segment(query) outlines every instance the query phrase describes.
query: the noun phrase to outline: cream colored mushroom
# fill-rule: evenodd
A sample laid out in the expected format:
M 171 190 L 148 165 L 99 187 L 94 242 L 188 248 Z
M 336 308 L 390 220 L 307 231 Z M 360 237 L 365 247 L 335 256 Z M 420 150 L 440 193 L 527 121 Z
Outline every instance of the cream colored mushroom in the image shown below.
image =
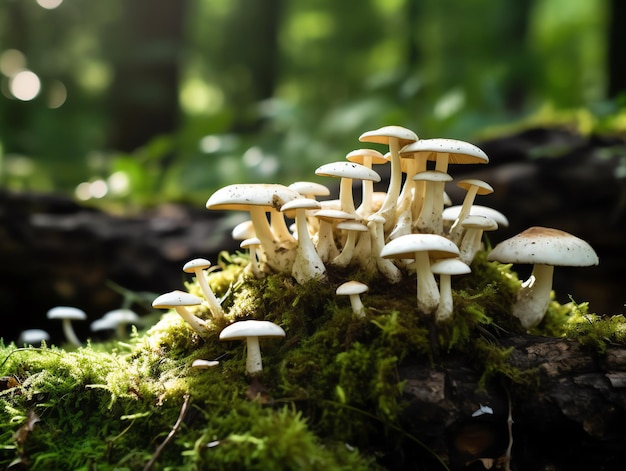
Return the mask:
M 374 164 L 384 164 L 388 162 L 381 152 L 371 149 L 357 149 L 350 152 L 346 155 L 346 159 L 351 162 L 357 163 L 371 169 Z M 373 202 L 372 200 L 374 191 L 373 185 L 374 181 L 369 179 L 365 180 L 362 180 L 362 191 L 361 202 L 359 206 L 356 210 L 360 217 L 365 218 L 373 212 L 372 208 Z
M 439 260 L 431 264 L 430 268 L 433 273 L 439 276 L 439 303 L 435 315 L 436 322 L 442 322 L 447 320 L 453 315 L 453 299 L 451 285 L 451 276 L 456 275 L 467 274 L 471 272 L 471 268 L 464 262 L 457 258 L 448 258 Z
M 195 274 L 198 283 L 206 299 L 213 318 L 218 319 L 222 319 L 224 316 L 224 311 L 219 301 L 208 284 L 208 280 L 204 270 L 211 267 L 211 263 L 209 260 L 202 258 L 196 258 L 186 263 L 183 267 L 183 271 L 186 273 L 191 273 Z
M 461 225 L 465 231 L 462 237 L 461 242 L 459 247 L 460 251 L 460 259 L 467 264 L 471 264 L 477 252 L 481 250 L 482 246 L 482 236 L 485 231 L 493 231 L 498 229 L 498 224 L 492 219 L 484 216 L 476 215 L 468 215 Z
M 189 293 L 178 290 L 175 290 L 158 296 L 151 305 L 156 309 L 174 309 L 187 324 L 188 324 L 199 334 L 204 336 L 207 332 L 208 326 L 206 322 L 193 314 L 187 308 L 188 306 L 201 305 L 202 299 Z
M 411 266 L 416 270 L 417 280 L 417 307 L 422 313 L 431 314 L 436 310 L 439 302 L 439 290 L 434 276 L 430 268 L 430 257 L 436 259 L 458 257 L 459 249 L 453 242 L 442 236 L 434 234 L 408 234 L 392 240 L 384 246 L 380 254 L 384 258 L 415 259 Z
M 512 314 L 520 320 L 522 327 L 528 329 L 537 325 L 543 320 L 549 304 L 553 278 L 554 266 L 586 266 L 597 265 L 599 261 L 597 254 L 587 242 L 569 233 L 557 229 L 535 226 L 497 244 L 488 256 L 488 260 L 516 264 L 533 264 L 532 275 L 523 282 Z
M 365 317 L 365 309 L 361 299 L 360 295 L 368 291 L 368 286 L 363 283 L 353 280 L 341 284 L 336 290 L 336 294 L 340 296 L 348 296 L 350 301 L 353 312 L 357 317 Z
M 356 221 L 345 221 L 337 224 L 337 229 L 341 230 L 346 232 L 345 242 L 339 255 L 334 258 L 331 263 L 336 266 L 341 267 L 347 267 L 353 260 L 353 258 L 358 239 L 361 234 L 368 232 L 368 227 L 365 225 Z
M 494 192 L 493 187 L 484 181 L 477 179 L 465 179 L 460 181 L 456 184 L 467 191 L 462 204 L 461 209 L 457 218 L 451 227 L 449 235 L 450 238 L 457 243 L 459 242 L 463 231 L 461 224 L 465 218 L 469 215 L 472 206 L 476 196 L 489 194 Z

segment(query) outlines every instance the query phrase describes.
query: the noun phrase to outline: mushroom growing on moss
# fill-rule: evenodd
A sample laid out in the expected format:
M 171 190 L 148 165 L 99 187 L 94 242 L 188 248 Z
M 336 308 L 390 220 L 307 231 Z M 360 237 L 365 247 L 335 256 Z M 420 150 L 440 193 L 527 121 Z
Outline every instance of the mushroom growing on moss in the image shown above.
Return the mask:
M 285 331 L 279 326 L 269 321 L 250 320 L 236 322 L 228 326 L 222 330 L 219 336 L 220 340 L 246 340 L 246 372 L 252 376 L 260 374 L 263 368 L 262 360 L 259 343 L 259 338 L 264 338 L 271 337 L 276 338 L 285 337 Z
M 186 273 L 191 273 L 195 274 L 198 283 L 209 305 L 210 311 L 215 319 L 222 319 L 224 316 L 224 311 L 219 301 L 213 292 L 208 283 L 207 277 L 204 270 L 211 267 L 211 263 L 209 260 L 202 258 L 196 258 L 186 263 L 183 267 L 183 271 Z
M 151 306 L 157 309 L 174 309 L 198 334 L 202 335 L 206 334 L 208 327 L 207 323 L 190 312 L 186 307 L 188 306 L 199 305 L 202 303 L 202 299 L 189 293 L 178 290 L 175 290 L 158 296 L 153 302 Z
M 47 318 L 61 320 L 62 324 L 63 332 L 67 341 L 72 345 L 78 347 L 82 346 L 82 343 L 77 336 L 72 325 L 72 321 L 78 320 L 82 321 L 87 319 L 87 314 L 82 310 L 78 308 L 69 306 L 58 306 L 51 309 L 47 312 Z
M 348 296 L 350 301 L 353 312 L 356 316 L 361 318 L 365 316 L 365 309 L 360 297 L 360 295 L 368 291 L 368 286 L 355 280 L 351 280 L 340 285 L 336 290 L 336 294 L 340 296 Z
M 467 274 L 471 272 L 470 267 L 464 262 L 457 258 L 448 258 L 439 260 L 431 264 L 431 271 L 435 274 L 439 275 L 439 284 L 440 300 L 435 315 L 436 322 L 441 322 L 445 321 L 451 317 L 453 313 L 453 301 L 451 283 L 451 276 L 456 275 Z
M 513 315 L 519 319 L 523 328 L 528 329 L 537 325 L 543 320 L 549 304 L 552 287 L 554 266 L 586 266 L 597 265 L 599 261 L 597 254 L 587 242 L 567 232 L 551 228 L 535 226 L 497 244 L 488 255 L 488 260 L 516 264 L 533 264 L 532 274 L 527 280 L 523 282 L 513 309 Z
M 434 234 L 409 234 L 394 239 L 384 246 L 380 254 L 384 258 L 415 259 L 411 266 L 416 269 L 417 281 L 417 306 L 419 310 L 427 314 L 433 313 L 439 304 L 439 290 L 435 279 L 430 267 L 430 257 L 437 259 L 459 256 L 459 249 L 453 242 L 442 236 Z

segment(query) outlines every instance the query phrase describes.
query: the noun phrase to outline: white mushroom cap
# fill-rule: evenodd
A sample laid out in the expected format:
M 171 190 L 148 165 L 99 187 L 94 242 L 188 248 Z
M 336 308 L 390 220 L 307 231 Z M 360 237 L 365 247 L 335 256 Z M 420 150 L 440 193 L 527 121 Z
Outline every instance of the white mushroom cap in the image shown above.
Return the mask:
M 281 184 L 235 184 L 226 186 L 219 189 L 210 196 L 206 203 L 207 209 L 216 210 L 244 210 L 251 206 L 255 206 L 262 207 L 268 210 L 273 209 L 277 210 L 287 202 L 302 196 L 297 192 Z
M 219 335 L 220 340 L 242 340 L 248 337 L 285 337 L 285 331 L 279 326 L 269 321 L 253 320 L 246 320 L 235 322 L 224 328 Z
M 394 125 L 390 125 L 362 133 L 359 138 L 359 141 L 364 142 L 369 142 L 385 144 L 389 144 L 391 139 L 398 139 L 399 143 L 398 148 L 401 148 L 410 143 L 419 140 L 418 136 L 412 131 L 403 127 Z
M 157 309 L 168 309 L 180 306 L 188 306 L 199 305 L 202 303 L 202 299 L 187 292 L 175 290 L 158 296 L 153 302 L 151 306 Z
M 251 220 L 245 220 L 234 227 L 231 232 L 233 239 L 238 240 L 244 240 L 253 237 L 255 237 L 255 233 L 253 224 Z
M 384 246 L 381 252 L 381 256 L 385 258 L 413 258 L 416 252 L 429 252 L 431 258 L 439 259 L 440 258 L 454 257 L 459 255 L 459 249 L 452 241 L 442 236 L 435 234 L 407 234 L 391 241 Z
M 32 345 L 39 344 L 44 341 L 50 341 L 50 336 L 48 332 L 42 329 L 26 329 L 20 333 L 17 341 L 18 345 Z
M 380 152 L 376 150 L 372 149 L 357 149 L 350 152 L 346 155 L 346 159 L 351 162 L 357 163 L 371 168 L 371 165 L 378 164 L 383 164 L 388 163 L 388 159 Z
M 363 283 L 359 282 L 355 280 L 350 281 L 346 282 L 339 286 L 336 290 L 336 295 L 347 295 L 345 296 L 354 295 L 358 295 L 366 292 L 369 290 L 368 286 Z
M 296 191 L 303 196 L 309 198 L 313 198 L 316 196 L 326 196 L 330 195 L 330 189 L 326 186 L 322 184 L 316 182 L 308 181 L 298 181 L 289 185 L 288 188 Z
M 197 269 L 203 270 L 211 267 L 211 263 L 209 260 L 202 258 L 196 258 L 185 263 L 183 267 L 183 271 L 187 273 L 196 273 Z
M 423 152 L 429 154 L 428 160 L 437 160 L 437 154 L 447 154 L 447 163 L 460 164 L 465 164 L 488 163 L 490 158 L 478 147 L 470 143 L 460 140 L 444 138 L 433 138 L 429 139 L 422 139 L 408 145 L 402 149 L 403 154 L 408 152 L 419 153 Z M 438 169 L 445 171 L 445 168 Z
M 443 275 L 456 275 L 467 274 L 471 272 L 471 268 L 464 262 L 457 258 L 447 258 L 438 260 L 431 264 L 431 271 L 436 274 Z
M 472 187 L 477 187 L 476 194 L 479 195 L 484 195 L 488 194 L 493 193 L 494 190 L 492 186 L 488 184 L 488 183 L 478 179 L 463 179 L 458 182 L 457 186 L 466 190 L 468 190 Z
M 484 216 L 493 219 L 499 226 L 508 227 L 509 223 L 508 219 L 504 214 L 497 210 L 483 205 L 472 205 L 469 212 L 469 216 L 477 215 L 480 216 Z M 457 219 L 461 211 L 462 205 L 454 205 L 444 209 L 443 216 L 444 221 L 453 221 Z
M 87 320 L 87 314 L 82 310 L 78 308 L 69 306 L 58 306 L 50 309 L 47 313 L 47 319 L 57 319 L 80 320 Z
M 370 180 L 378 183 L 381 179 L 379 174 L 373 170 L 363 165 L 347 161 L 339 161 L 322 165 L 316 169 L 315 173 L 320 176 L 325 176 L 363 180 Z
M 496 245 L 488 256 L 488 260 L 518 264 L 542 264 L 556 266 L 586 266 L 597 265 L 599 261 L 597 254 L 587 242 L 569 233 L 557 229 L 534 226 Z

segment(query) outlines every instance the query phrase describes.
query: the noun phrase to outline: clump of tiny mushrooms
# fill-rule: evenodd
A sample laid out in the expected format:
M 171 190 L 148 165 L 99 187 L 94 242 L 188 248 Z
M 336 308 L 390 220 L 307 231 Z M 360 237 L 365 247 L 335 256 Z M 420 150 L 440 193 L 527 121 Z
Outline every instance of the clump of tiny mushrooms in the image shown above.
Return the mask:
M 322 164 L 314 173 L 328 183 L 339 180 L 339 196 L 333 200 L 325 184 L 314 182 L 299 182 L 289 185 L 263 183 L 230 184 L 215 191 L 205 203 L 208 210 L 247 212 L 250 219 L 233 231 L 233 237 L 255 241 L 241 246 L 251 250 L 250 272 L 255 278 L 277 273 L 292 276 L 299 285 L 327 278 L 328 267 L 351 268 L 382 277 L 392 284 L 412 276 L 416 277 L 416 306 L 418 311 L 440 323 L 452 319 L 451 277 L 469 274 L 475 254 L 484 249 L 483 233 L 509 224 L 507 218 L 497 211 L 475 203 L 476 199 L 495 191 L 488 183 L 477 179 L 461 179 L 455 184 L 466 191 L 463 201 L 453 208 L 445 187 L 455 181 L 449 171 L 452 167 L 467 164 L 487 164 L 490 158 L 478 147 L 462 140 L 441 138 L 421 139 L 412 131 L 400 126 L 391 125 L 363 133 L 359 138 L 360 142 L 383 146 L 381 150 L 361 148 L 347 152 L 345 161 Z M 532 277 L 521 285 L 514 313 L 525 330 L 541 322 L 547 309 L 554 265 L 592 265 L 598 263 L 598 257 L 587 243 L 570 234 L 550 228 L 533 228 L 496 246 L 487 258 L 491 261 L 534 264 Z M 213 319 L 203 320 L 181 307 L 179 292 L 165 303 L 161 297 L 154 307 L 175 308 L 195 331 L 202 335 L 211 321 L 223 327 L 221 339 L 247 339 L 249 353 L 247 373 L 252 375 L 260 373 L 261 364 L 256 323 L 274 336 L 283 337 L 280 327 L 273 328 L 264 321 L 250 320 L 235 322 L 226 315 L 208 286 L 204 272 L 211 264 L 207 260 L 199 259 L 185 264 L 185 271 L 195 274 L 206 300 L 186 300 L 193 305 L 205 303 Z M 390 179 L 386 193 L 374 192 L 372 184 L 382 180 L 375 167 L 389 164 Z M 351 304 L 356 317 L 366 317 L 367 310 L 358 294 L 351 294 Z M 355 283 L 345 279 L 348 284 L 337 287 L 337 295 L 346 294 L 346 286 L 354 289 Z M 357 186 L 363 187 L 361 201 L 356 202 L 352 189 Z M 366 293 L 367 287 L 358 285 L 359 294 Z M 245 323 L 240 329 L 232 326 Z

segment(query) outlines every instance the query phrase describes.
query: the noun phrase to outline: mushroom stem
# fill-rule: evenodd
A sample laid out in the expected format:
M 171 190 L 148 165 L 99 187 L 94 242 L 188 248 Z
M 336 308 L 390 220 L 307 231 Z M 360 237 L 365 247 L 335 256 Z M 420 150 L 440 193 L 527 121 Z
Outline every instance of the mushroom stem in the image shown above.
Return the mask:
M 322 260 L 310 238 L 307 222 L 306 212 L 304 208 L 298 208 L 296 211 L 296 225 L 298 237 L 296 251 L 296 255 L 292 270 L 292 274 L 299 284 L 302 284 L 313 279 L 325 277 L 326 269 Z
M 439 291 L 440 297 L 438 306 L 435 315 L 436 322 L 441 322 L 451 318 L 453 311 L 453 302 L 451 284 L 451 275 L 447 274 L 441 274 L 439 278 Z
M 174 308 L 181 318 L 191 326 L 198 334 L 203 335 L 207 333 L 208 327 L 205 321 L 201 319 L 194 315 L 183 306 L 175 306 Z
M 209 305 L 212 314 L 214 318 L 218 319 L 222 319 L 224 316 L 224 311 L 219 301 L 214 294 L 208 283 L 208 281 L 204 270 L 198 267 L 194 269 L 194 273 L 202 291 Z
M 70 319 L 62 319 L 62 327 L 64 335 L 67 341 L 71 344 L 77 347 L 83 346 L 81 340 L 77 336 L 73 328 L 72 323 Z
M 359 294 L 350 294 L 349 298 L 353 312 L 356 316 L 361 318 L 365 316 L 365 310 Z
M 412 264 L 416 270 L 417 280 L 417 306 L 419 310 L 427 314 L 433 313 L 437 307 L 439 302 L 439 290 L 434 275 L 430 269 L 430 261 L 428 251 L 415 252 L 415 262 Z
M 542 320 L 549 305 L 552 288 L 554 265 L 535 264 L 530 277 L 522 283 L 522 287 L 518 293 L 517 301 L 513 309 L 513 315 L 518 318 L 525 329 L 538 325 Z
M 380 255 L 385 243 L 384 238 L 384 229 L 383 231 L 384 218 L 374 215 L 367 219 L 370 232 L 372 251 L 375 255 L 376 265 L 379 270 L 389 282 L 394 283 L 401 281 L 402 277 L 402 273 L 398 267 L 390 260 L 382 257 Z
M 246 338 L 246 350 L 247 348 L 246 357 L 246 372 L 250 375 L 255 375 L 261 372 L 263 367 L 262 363 L 262 359 L 260 349 L 259 340 L 257 336 L 250 336 Z

